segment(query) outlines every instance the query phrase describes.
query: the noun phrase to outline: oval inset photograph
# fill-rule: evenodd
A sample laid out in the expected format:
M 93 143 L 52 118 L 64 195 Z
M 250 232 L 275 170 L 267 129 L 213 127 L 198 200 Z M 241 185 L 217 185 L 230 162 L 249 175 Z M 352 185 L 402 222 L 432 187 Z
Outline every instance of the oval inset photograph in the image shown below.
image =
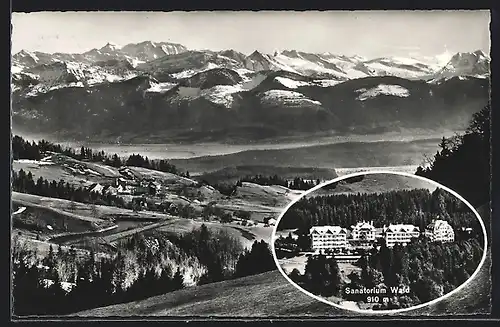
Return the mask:
M 318 300 L 343 309 L 372 314 L 402 312 L 424 307 L 442 300 L 461 289 L 475 277 L 486 259 L 487 238 L 485 226 L 478 212 L 456 192 L 431 180 L 410 174 L 387 171 L 371 171 L 350 174 L 316 186 L 289 204 L 277 221 L 273 234 L 273 254 L 279 269 L 289 282 L 306 294 Z

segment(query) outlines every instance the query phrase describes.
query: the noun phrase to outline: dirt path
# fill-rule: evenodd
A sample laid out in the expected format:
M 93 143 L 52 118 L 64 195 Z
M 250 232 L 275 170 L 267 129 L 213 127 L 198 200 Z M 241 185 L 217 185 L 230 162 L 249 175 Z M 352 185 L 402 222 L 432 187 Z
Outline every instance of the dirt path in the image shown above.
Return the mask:
M 179 220 L 180 219 L 175 219 L 177 220 L 160 221 L 162 222 L 155 223 L 145 226 L 132 229 L 113 234 L 103 237 L 103 238 L 106 242 L 111 243 L 123 238 L 142 232 L 149 230 L 154 229 L 165 226 L 171 224 L 172 224 Z

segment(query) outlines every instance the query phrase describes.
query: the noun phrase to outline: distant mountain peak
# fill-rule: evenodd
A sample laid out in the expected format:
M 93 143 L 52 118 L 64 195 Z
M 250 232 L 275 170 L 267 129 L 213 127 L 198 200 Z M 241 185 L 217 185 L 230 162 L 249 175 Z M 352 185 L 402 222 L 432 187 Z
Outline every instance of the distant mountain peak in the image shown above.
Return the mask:
M 249 57 L 264 57 L 264 54 L 257 50 L 256 50 L 250 54 Z
M 442 79 L 447 79 L 455 77 L 473 76 L 483 78 L 489 76 L 490 72 L 490 58 L 481 50 L 477 50 L 473 52 L 458 52 L 452 56 L 448 62 L 441 70 L 437 72 L 434 81 L 438 81 Z
M 114 51 L 119 50 L 119 46 L 111 42 L 108 42 L 106 45 L 99 49 L 102 51 Z
M 19 55 L 28 55 L 30 52 L 24 49 L 21 50 L 15 54 Z
M 15 54 L 13 55 L 19 57 L 24 57 L 28 56 L 29 57 L 36 58 L 36 54 L 34 52 L 23 49 L 21 50 Z
M 445 68 L 450 66 L 456 68 L 460 66 L 468 66 L 478 64 L 489 61 L 489 57 L 481 50 L 477 50 L 473 52 L 458 52 L 452 57 L 448 63 Z
M 473 52 L 473 53 L 479 57 L 484 57 L 489 59 L 490 57 L 489 55 L 482 50 L 479 49 Z
M 286 56 L 294 58 L 298 58 L 299 56 L 299 52 L 296 50 L 285 50 L 281 51 L 281 55 L 282 54 Z

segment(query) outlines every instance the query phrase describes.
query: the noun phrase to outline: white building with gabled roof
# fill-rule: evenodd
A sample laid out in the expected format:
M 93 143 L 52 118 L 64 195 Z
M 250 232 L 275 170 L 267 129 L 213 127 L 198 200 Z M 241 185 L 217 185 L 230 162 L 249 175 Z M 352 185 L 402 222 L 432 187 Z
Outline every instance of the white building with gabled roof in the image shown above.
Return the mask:
M 439 219 L 435 219 L 425 228 L 425 236 L 429 238 L 433 242 L 453 242 L 455 238 L 455 234 L 453 229 L 451 225 L 447 221 Z
M 324 252 L 328 250 L 343 249 L 347 247 L 347 230 L 339 226 L 314 226 L 310 229 L 310 233 L 312 241 L 312 250 L 320 252 Z
M 374 241 L 375 239 L 376 230 L 373 224 L 373 221 L 370 222 L 362 221 L 353 226 L 351 226 L 351 234 L 352 240 L 357 241 Z
M 98 183 L 94 184 L 90 187 L 90 192 L 93 193 L 97 193 L 101 194 L 104 188 L 104 186 Z
M 383 234 L 387 247 L 391 247 L 398 243 L 404 246 L 411 242 L 412 238 L 418 238 L 420 235 L 420 229 L 416 226 L 408 224 L 391 224 L 383 229 Z
M 120 185 L 117 188 L 117 193 L 123 195 L 127 194 L 128 195 L 132 194 L 132 188 L 130 186 L 126 186 Z

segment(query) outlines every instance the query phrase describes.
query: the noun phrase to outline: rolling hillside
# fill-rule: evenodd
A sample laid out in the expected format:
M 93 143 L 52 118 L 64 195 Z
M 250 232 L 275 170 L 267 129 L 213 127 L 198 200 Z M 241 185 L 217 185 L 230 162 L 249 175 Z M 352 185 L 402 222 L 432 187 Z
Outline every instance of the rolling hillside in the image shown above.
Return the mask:
M 362 314 L 339 309 L 311 298 L 294 287 L 277 271 L 273 271 L 253 276 L 190 288 L 134 302 L 93 309 L 73 314 L 79 317 L 130 317 L 143 315 L 161 317 L 264 317 L 268 318 L 277 317 L 298 318 L 315 317 L 358 317 Z M 444 300 L 432 306 L 404 313 L 398 313 L 397 316 L 428 315 L 454 315 L 467 314 L 467 312 L 488 313 L 490 287 L 489 270 L 492 262 L 488 259 L 483 266 L 478 276 L 459 292 Z M 245 299 L 245 301 L 234 301 L 234 299 Z
M 293 167 L 293 169 L 303 169 L 300 175 L 307 171 L 319 178 L 328 178 L 332 175 L 321 173 L 325 169 L 330 170 L 339 168 L 358 167 L 376 167 L 417 165 L 421 164 L 425 157 L 435 154 L 440 138 L 432 138 L 418 140 L 388 141 L 378 140 L 375 136 L 373 142 L 349 142 L 285 149 L 259 150 L 250 150 L 232 154 L 222 155 L 205 156 L 187 159 L 175 159 L 170 161 L 176 166 L 194 173 L 209 173 L 218 175 L 217 171 L 236 169 L 240 166 L 250 166 L 269 167 L 267 171 L 274 171 L 279 172 L 287 167 Z
M 362 175 L 364 179 L 358 182 L 350 183 L 350 178 L 340 181 L 334 189 L 322 188 L 307 195 L 312 197 L 320 195 L 347 194 L 368 193 L 376 193 L 389 192 L 394 190 L 413 189 L 419 188 L 428 189 L 431 193 L 436 187 L 436 186 L 428 182 L 416 178 L 399 175 L 382 173 L 380 174 L 374 174 Z

